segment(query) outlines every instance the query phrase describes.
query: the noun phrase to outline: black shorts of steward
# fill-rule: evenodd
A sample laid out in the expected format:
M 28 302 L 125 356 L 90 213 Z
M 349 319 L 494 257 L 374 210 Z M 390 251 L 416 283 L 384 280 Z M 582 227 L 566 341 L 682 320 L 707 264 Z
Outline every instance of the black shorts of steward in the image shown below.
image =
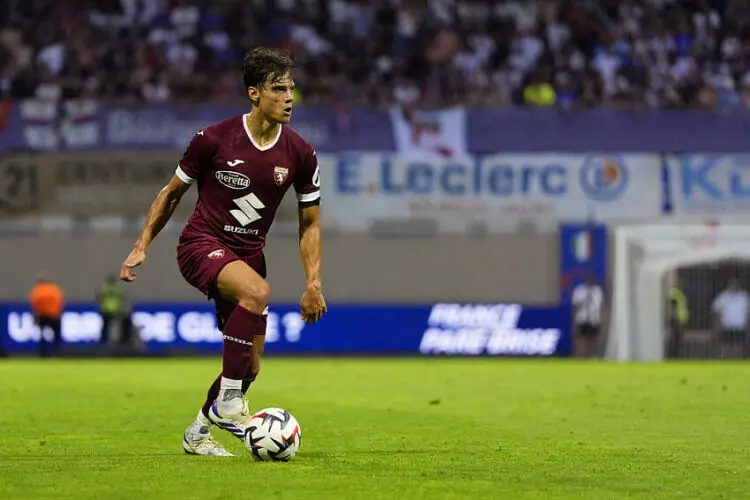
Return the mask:
M 577 333 L 581 336 L 585 338 L 594 338 L 598 336 L 600 329 L 599 325 L 587 322 L 577 324 Z

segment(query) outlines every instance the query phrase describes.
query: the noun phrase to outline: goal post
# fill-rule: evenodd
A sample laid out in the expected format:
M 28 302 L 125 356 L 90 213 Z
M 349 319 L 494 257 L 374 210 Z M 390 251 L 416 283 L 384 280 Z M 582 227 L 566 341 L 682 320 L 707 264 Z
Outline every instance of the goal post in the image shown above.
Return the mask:
M 714 222 L 704 224 L 664 224 L 619 226 L 614 229 L 614 258 L 611 309 L 609 332 L 605 355 L 607 359 L 621 361 L 656 361 L 664 359 L 664 344 L 667 332 L 666 311 L 666 278 L 673 269 L 704 263 L 718 262 L 727 259 L 750 259 L 750 225 L 720 225 Z

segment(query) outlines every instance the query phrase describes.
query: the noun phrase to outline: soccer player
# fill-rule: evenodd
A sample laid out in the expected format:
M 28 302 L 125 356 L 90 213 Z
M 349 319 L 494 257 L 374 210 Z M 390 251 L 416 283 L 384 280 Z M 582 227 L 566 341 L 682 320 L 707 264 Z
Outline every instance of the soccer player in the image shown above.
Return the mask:
M 212 125 L 198 131 L 186 149 L 171 180 L 154 199 L 140 234 L 121 268 L 121 279 L 129 282 L 135 279 L 134 268 L 146 261 L 146 249 L 169 219 L 184 193 L 196 181 L 199 196 L 195 209 L 181 234 L 177 248 L 178 266 L 185 280 L 215 302 L 219 330 L 223 333 L 222 373 L 209 388 L 205 403 L 183 437 L 183 449 L 190 454 L 227 456 L 232 455 L 211 437 L 212 423 L 242 439 L 251 417 L 244 396 L 259 372 L 265 337 L 267 308 L 270 294 L 263 252 L 266 237 L 278 206 L 289 187 L 294 186 L 299 205 L 299 247 L 306 275 L 306 288 L 301 298 L 301 314 L 307 323 L 317 322 L 327 309 L 321 288 L 321 231 L 319 223 L 320 177 L 315 150 L 287 125 L 291 117 L 294 86 L 292 75 L 293 62 L 285 53 L 267 48 L 255 48 L 243 60 L 243 79 L 251 105 L 250 112 Z

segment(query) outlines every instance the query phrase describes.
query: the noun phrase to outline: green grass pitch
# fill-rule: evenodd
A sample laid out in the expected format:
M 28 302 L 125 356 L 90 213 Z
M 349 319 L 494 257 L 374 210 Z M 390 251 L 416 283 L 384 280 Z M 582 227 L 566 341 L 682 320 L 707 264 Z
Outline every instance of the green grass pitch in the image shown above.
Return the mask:
M 151 499 L 301 498 L 322 499 L 439 498 L 570 499 L 657 498 L 750 498 L 750 364 L 709 362 L 622 365 L 564 360 L 451 359 L 270 359 L 265 359 L 262 373 L 250 393 L 251 409 L 281 405 L 300 420 L 303 437 L 299 455 L 289 464 L 253 462 L 238 440 L 215 429 L 216 437 L 240 456 L 232 458 L 186 456 L 181 449 L 181 433 L 194 416 L 221 362 L 217 359 L 155 360 L 0 360 L 0 499 Z

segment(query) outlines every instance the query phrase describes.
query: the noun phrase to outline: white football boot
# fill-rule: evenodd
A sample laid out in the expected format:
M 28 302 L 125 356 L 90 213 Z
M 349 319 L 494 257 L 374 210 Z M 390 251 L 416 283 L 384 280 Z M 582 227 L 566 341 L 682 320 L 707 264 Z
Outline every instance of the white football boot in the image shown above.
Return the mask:
M 244 440 L 246 432 L 250 424 L 251 418 L 247 403 L 240 390 L 229 390 L 227 395 L 224 390 L 220 392 L 219 398 L 214 402 L 209 411 L 209 420 L 217 426 L 231 433 L 239 439 Z
M 193 455 L 216 456 L 235 456 L 229 452 L 211 436 L 210 428 L 210 424 L 201 424 L 198 422 L 194 422 L 185 431 L 182 442 L 184 451 L 189 454 Z

